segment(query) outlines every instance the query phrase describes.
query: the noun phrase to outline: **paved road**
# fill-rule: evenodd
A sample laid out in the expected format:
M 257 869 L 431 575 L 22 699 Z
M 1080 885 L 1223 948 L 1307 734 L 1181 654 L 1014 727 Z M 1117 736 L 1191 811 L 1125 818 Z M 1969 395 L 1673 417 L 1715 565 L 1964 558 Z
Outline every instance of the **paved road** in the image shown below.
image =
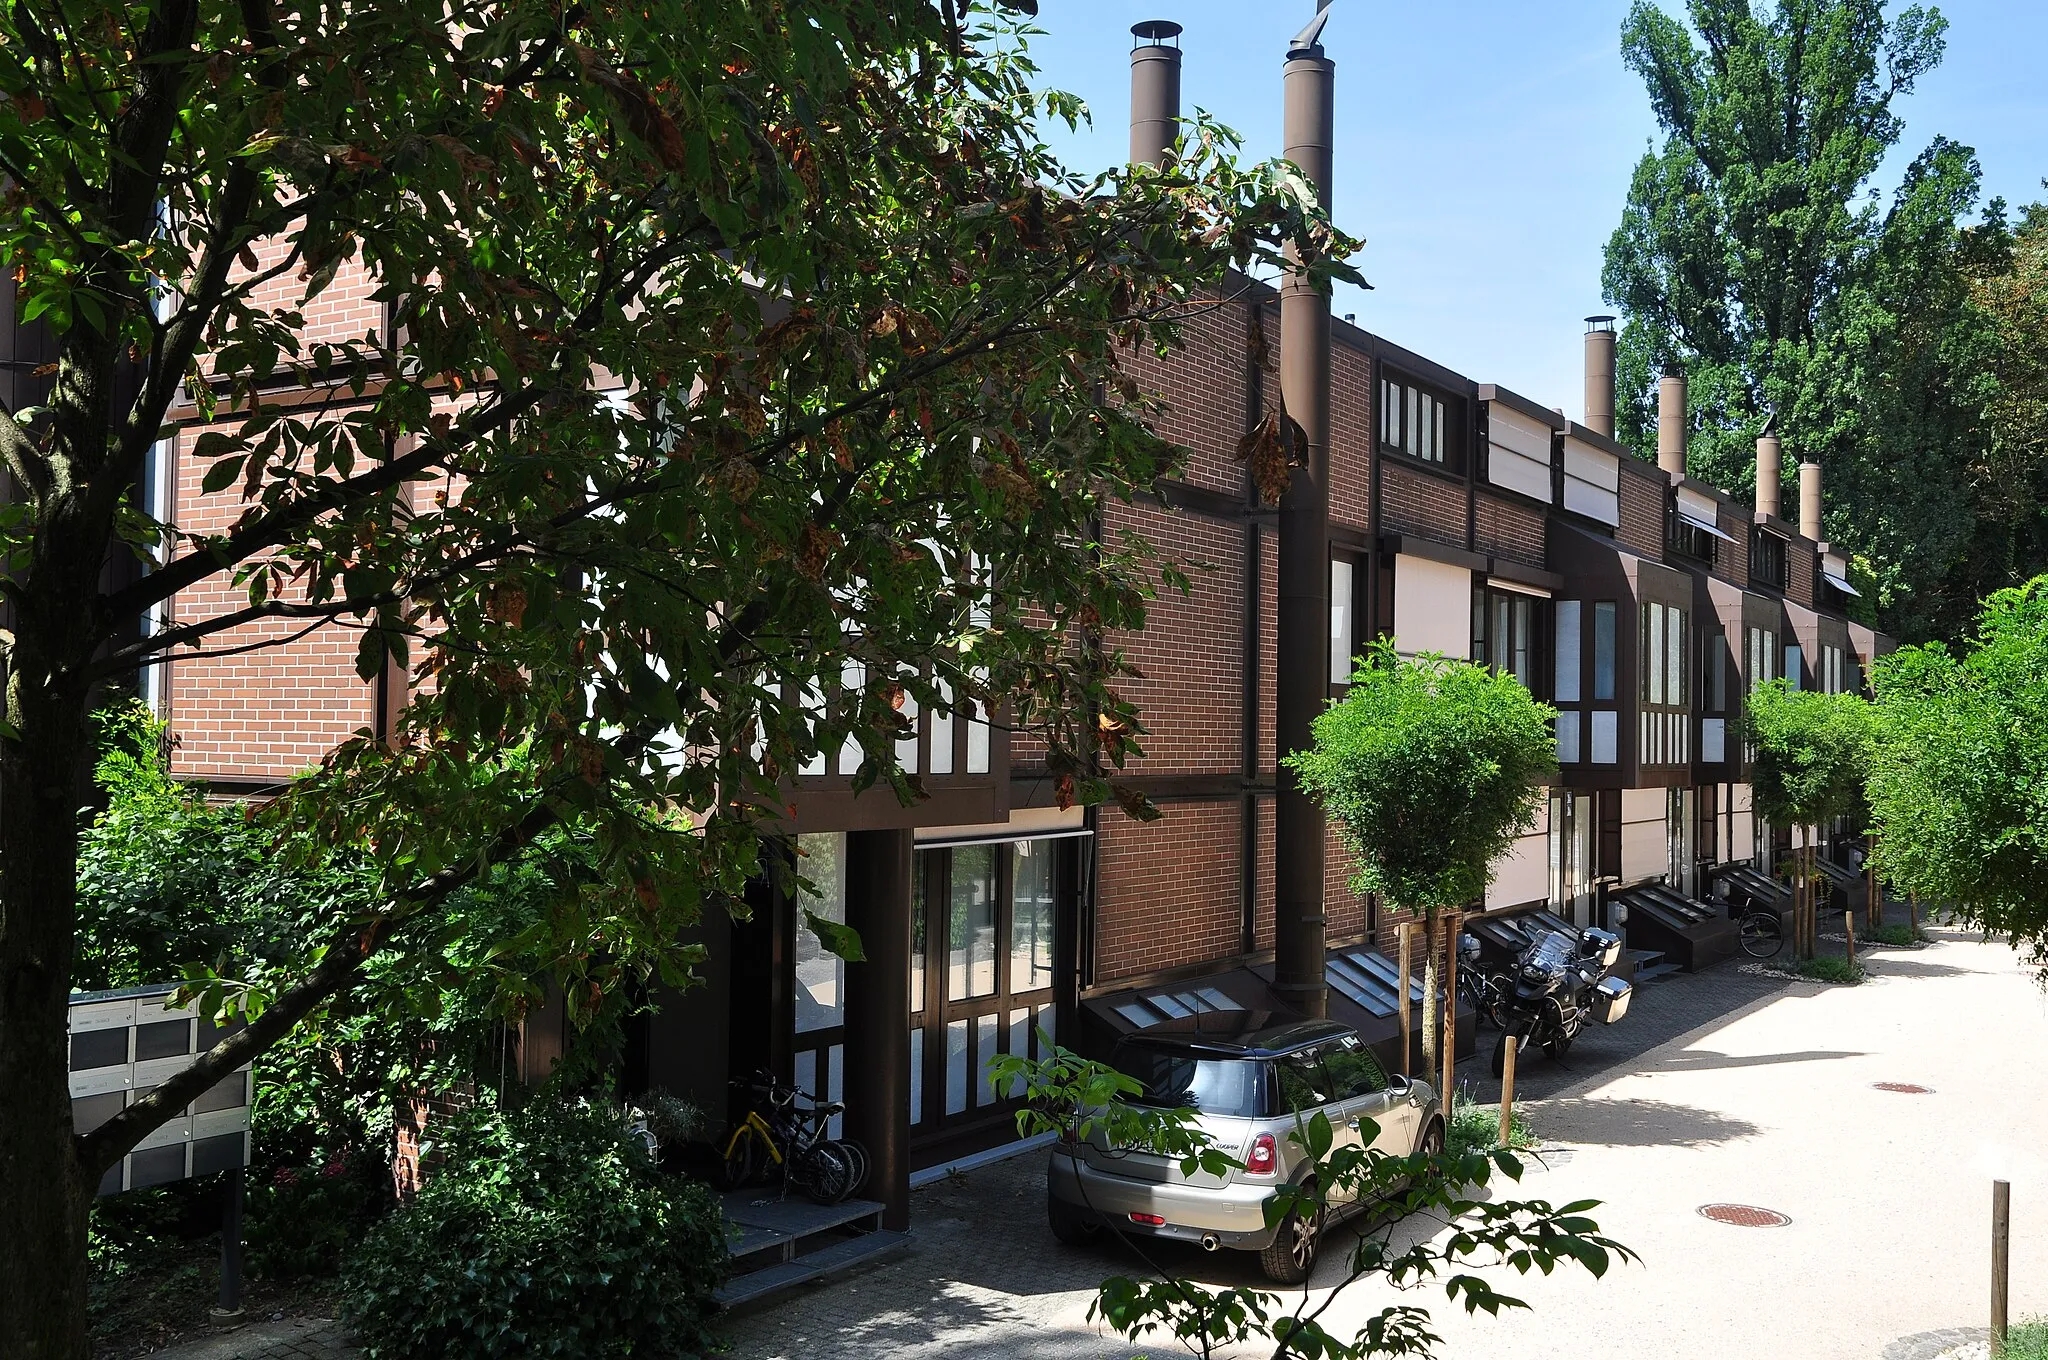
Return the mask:
M 1492 1319 L 1452 1314 L 1439 1293 L 1401 1298 L 1432 1307 L 1446 1357 L 1667 1356 L 1677 1360 L 1924 1360 L 1979 1335 L 1985 1314 L 1989 1180 L 2013 1182 L 2015 1315 L 2048 1312 L 2048 1083 L 2031 1055 L 2048 1045 L 2048 1001 L 2008 949 L 1944 932 L 1932 949 L 1872 953 L 1870 982 L 1850 989 L 1750 976 L 1732 965 L 1646 987 L 1630 1022 L 1583 1041 L 1565 1064 L 1530 1063 L 1520 1079 L 1540 1131 L 1569 1151 L 1525 1182 L 1528 1196 L 1603 1199 L 1602 1226 L 1645 1258 L 1598 1283 L 1581 1277 L 1495 1283 L 1530 1300 L 1534 1311 Z M 915 1250 L 900 1259 L 732 1324 L 734 1360 L 1109 1360 L 1175 1353 L 1170 1340 L 1133 1348 L 1084 1321 L 1092 1283 L 1140 1268 L 1111 1245 L 1079 1253 L 1057 1248 L 1042 1225 L 1040 1163 L 1031 1157 L 985 1169 L 918 1195 Z M 1171 1252 L 1165 1268 L 1222 1283 L 1255 1281 L 1240 1259 Z M 1788 1227 L 1730 1228 L 1697 1214 L 1703 1203 L 1757 1204 L 1790 1216 Z M 1364 1285 L 1340 1298 L 1333 1312 L 1356 1323 L 1397 1296 Z M 1933 1094 L 1908 1096 L 1873 1089 L 1877 1081 L 1927 1085 Z M 1483 1067 L 1468 1061 L 1460 1075 L 1483 1092 Z M 1327 1260 L 1313 1287 L 1327 1291 L 1339 1269 Z

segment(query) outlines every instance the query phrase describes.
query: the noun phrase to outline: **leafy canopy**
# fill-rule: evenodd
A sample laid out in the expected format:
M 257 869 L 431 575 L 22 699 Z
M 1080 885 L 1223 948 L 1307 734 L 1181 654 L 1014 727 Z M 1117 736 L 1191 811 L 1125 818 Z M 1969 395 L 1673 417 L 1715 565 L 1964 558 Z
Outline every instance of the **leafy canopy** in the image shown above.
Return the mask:
M 2027 947 L 2037 961 L 2048 960 L 2048 576 L 1997 593 L 1986 600 L 1974 638 L 1953 649 L 1937 642 L 1902 649 L 1873 668 L 1882 739 L 1870 782 L 1870 800 L 1878 832 L 1877 864 L 1888 881 L 1957 910 L 1973 925 Z
M 1746 730 L 1751 747 L 1750 772 L 1754 805 L 1760 816 L 1777 825 L 1813 826 L 1861 811 L 1875 732 L 1869 704 L 1858 695 L 1791 690 L 1782 678 L 1760 687 L 1748 697 Z
M 1636 167 L 1621 221 L 1606 247 L 1602 291 L 1626 316 L 1620 350 L 1620 435 L 1646 457 L 1653 455 L 1655 378 L 1672 365 L 1688 373 L 1694 475 L 1741 493 L 1754 487 L 1754 440 L 1772 418 L 1790 459 L 1820 462 L 1827 476 L 1826 537 L 1865 552 L 1886 627 L 1909 637 L 1953 630 L 1982 592 L 2008 582 L 2014 540 L 2037 547 L 2038 498 L 2013 506 L 2040 485 L 2038 458 L 2023 471 L 1990 460 L 1983 413 L 2014 376 L 1978 288 L 2006 273 L 2010 242 L 2002 205 L 1994 201 L 1974 223 L 1981 175 L 1972 149 L 1937 136 L 1911 160 L 1889 204 L 1867 187 L 1905 131 L 1895 105 L 1943 56 L 1947 22 L 1936 9 L 1911 4 L 1887 18 L 1883 0 L 1689 0 L 1689 23 L 1639 0 L 1622 26 L 1623 59 L 1642 78 L 1664 138 Z
M 290 965 L 215 979 L 212 994 L 263 1010 L 249 1030 L 91 1135 L 82 1155 L 96 1166 L 345 985 L 382 950 L 495 958 L 508 949 L 606 985 L 690 968 L 679 932 L 708 910 L 737 913 L 795 775 L 849 742 L 862 754 L 857 784 L 926 796 L 895 759 L 912 711 L 1005 720 L 1045 737 L 1064 797 L 1099 801 L 1143 729 L 1113 686 L 1122 658 L 1071 638 L 1139 626 L 1149 594 L 1181 574 L 1135 537 L 1100 541 L 1098 511 L 1177 465 L 1121 356 L 1166 346 L 1227 270 L 1277 266 L 1288 246 L 1326 279 L 1350 250 L 1283 167 L 1240 168 L 1226 132 L 1197 122 L 1173 168 L 1077 177 L 1055 162 L 1038 123 L 1082 116 L 1070 96 L 1037 93 L 1016 26 L 907 0 L 573 8 L 534 3 L 372 6 L 101 0 L 56 25 L 34 4 L 0 10 L 0 266 L 52 353 L 36 403 L 0 416 L 0 449 L 21 492 L 0 521 L 0 553 L 16 614 L 0 771 L 86 769 L 95 696 L 172 657 L 266 648 L 322 630 L 353 633 L 362 677 L 409 670 L 395 741 L 363 732 L 260 817 L 309 867 L 346 862 L 366 891 L 303 926 Z M 498 916 L 437 909 L 452 894 L 567 824 L 597 880 L 509 940 Z M 132 489 L 185 392 L 196 406 L 183 450 L 240 516 L 220 533 L 150 519 Z M 67 973 L 75 936 L 71 901 L 6 888 L 6 939 Z M 1 843 L 0 884 L 63 880 L 77 828 L 55 824 Z M 307 317 L 367 289 L 386 320 L 351 337 L 308 342 Z M 138 639 L 130 622 L 176 603 L 170 620 Z M 102 575 L 108 554 L 151 568 Z
M 1552 712 L 1510 675 L 1430 653 L 1403 659 L 1388 640 L 1375 641 L 1354 673 L 1347 693 L 1314 721 L 1314 748 L 1288 756 L 1287 763 L 1329 812 L 1360 865 L 1354 888 L 1380 894 L 1394 909 L 1429 911 L 1482 898 L 1494 864 L 1534 824 L 1543 782 L 1556 770 Z

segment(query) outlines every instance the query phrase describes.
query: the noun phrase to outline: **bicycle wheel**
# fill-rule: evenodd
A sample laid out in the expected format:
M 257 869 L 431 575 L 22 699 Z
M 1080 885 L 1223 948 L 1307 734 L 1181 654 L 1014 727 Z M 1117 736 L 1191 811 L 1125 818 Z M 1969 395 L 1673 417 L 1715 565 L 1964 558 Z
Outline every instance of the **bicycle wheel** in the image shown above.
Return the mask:
M 841 1202 L 850 1195 L 853 1168 L 846 1154 L 833 1142 L 822 1142 L 794 1156 L 790 1168 L 791 1179 L 801 1191 L 821 1204 L 829 1205 Z
M 734 1136 L 727 1149 L 723 1170 L 725 1187 L 733 1189 L 741 1188 L 753 1183 L 759 1175 L 765 1158 L 758 1136 L 751 1127 L 742 1127 Z
M 1756 911 L 1745 915 L 1740 922 L 1740 943 L 1745 953 L 1751 957 L 1760 959 L 1774 957 L 1783 947 L 1783 931 L 1780 919 L 1775 912 Z
M 870 1169 L 870 1159 L 863 1146 L 857 1141 L 849 1139 L 835 1140 L 835 1145 L 848 1160 L 851 1169 L 846 1197 L 850 1197 L 860 1191 L 867 1181 Z

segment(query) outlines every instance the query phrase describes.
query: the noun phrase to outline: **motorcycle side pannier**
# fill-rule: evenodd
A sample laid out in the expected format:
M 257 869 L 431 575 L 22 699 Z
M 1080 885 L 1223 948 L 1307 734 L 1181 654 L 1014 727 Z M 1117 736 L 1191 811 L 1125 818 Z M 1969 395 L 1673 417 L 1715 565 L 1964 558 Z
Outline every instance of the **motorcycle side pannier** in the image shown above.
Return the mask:
M 1581 954 L 1594 962 L 1602 969 L 1613 968 L 1620 957 L 1622 942 L 1618 935 L 1598 928 L 1587 928 L 1581 934 Z
M 1595 1018 L 1602 1024 L 1612 1024 L 1623 1018 L 1628 1009 L 1632 995 L 1632 988 L 1629 982 L 1620 978 L 1610 976 L 1601 980 L 1593 989 L 1592 1006 Z

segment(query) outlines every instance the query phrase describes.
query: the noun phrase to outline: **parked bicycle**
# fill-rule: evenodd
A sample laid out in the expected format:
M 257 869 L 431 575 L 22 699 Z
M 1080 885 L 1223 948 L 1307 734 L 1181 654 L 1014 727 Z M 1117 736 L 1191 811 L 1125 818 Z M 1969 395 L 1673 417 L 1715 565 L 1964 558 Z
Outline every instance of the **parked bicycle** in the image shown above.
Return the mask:
M 1497 1029 L 1503 1028 L 1507 1003 L 1513 996 L 1514 986 L 1512 973 L 1498 966 L 1486 967 L 1480 963 L 1482 948 L 1479 940 L 1473 935 L 1465 934 L 1460 937 L 1459 991 L 1474 1011 L 1479 1022 Z
M 725 1182 L 734 1189 L 763 1181 L 779 1166 L 785 1196 L 792 1185 L 821 1204 L 836 1204 L 852 1196 L 868 1178 L 868 1156 L 857 1141 L 828 1137 L 829 1120 L 843 1111 L 843 1105 L 805 1093 L 762 1070 L 749 1080 L 730 1083 L 754 1095 L 758 1102 L 735 1127 L 724 1150 Z
M 1730 915 L 1737 921 L 1740 945 L 1746 955 L 1758 959 L 1767 959 L 1780 953 L 1784 942 L 1783 920 L 1775 906 L 1738 887 L 1733 887 L 1726 892 L 1724 899 L 1729 903 Z

